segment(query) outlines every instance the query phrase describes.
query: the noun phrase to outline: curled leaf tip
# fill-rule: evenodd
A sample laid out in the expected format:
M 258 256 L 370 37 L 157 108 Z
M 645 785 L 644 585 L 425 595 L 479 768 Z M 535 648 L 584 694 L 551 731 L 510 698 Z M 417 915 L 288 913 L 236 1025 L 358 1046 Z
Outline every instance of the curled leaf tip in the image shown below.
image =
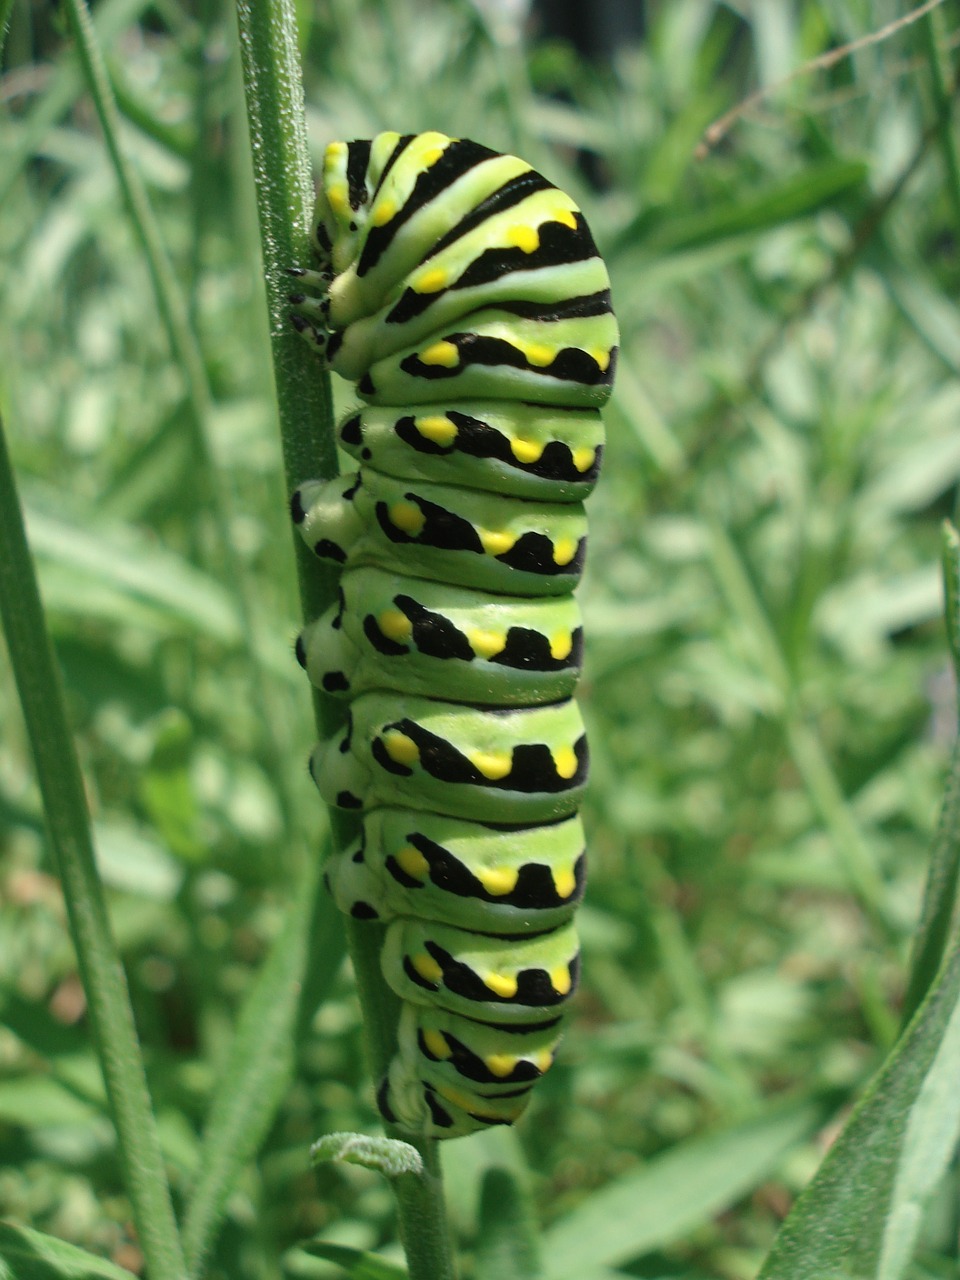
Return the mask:
M 408 1143 L 398 1140 L 349 1132 L 336 1132 L 324 1136 L 311 1147 L 310 1154 L 312 1164 L 330 1160 L 357 1164 L 378 1171 L 391 1179 L 406 1173 L 423 1174 L 423 1162 L 420 1152 Z

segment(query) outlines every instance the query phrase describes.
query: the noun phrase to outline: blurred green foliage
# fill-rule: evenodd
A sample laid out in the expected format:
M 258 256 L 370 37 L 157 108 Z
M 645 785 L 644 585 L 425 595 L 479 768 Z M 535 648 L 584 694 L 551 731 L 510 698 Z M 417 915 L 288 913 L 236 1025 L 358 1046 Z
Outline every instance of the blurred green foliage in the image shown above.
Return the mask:
M 647 41 L 603 67 L 523 36 L 509 8 L 486 0 L 305 0 L 299 6 L 310 134 L 318 151 L 329 139 L 435 127 L 522 154 L 582 203 L 610 269 L 624 340 L 603 485 L 591 505 L 591 558 L 582 593 L 589 652 L 582 699 L 591 735 L 591 889 L 581 917 L 586 976 L 562 1055 L 517 1131 L 486 1134 L 444 1150 L 452 1213 L 470 1262 L 486 1169 L 506 1165 L 556 1229 L 594 1194 L 675 1159 L 672 1181 L 657 1180 L 659 1218 L 598 1275 L 739 1279 L 754 1275 L 793 1197 L 809 1178 L 847 1105 L 893 1044 L 955 715 L 937 565 L 939 521 L 951 512 L 960 468 L 959 210 L 922 21 L 778 88 L 805 61 L 881 28 L 904 11 L 891 0 L 772 0 L 752 6 L 685 0 L 650 3 Z M 309 884 L 298 849 L 321 850 L 326 822 L 303 767 L 312 736 L 309 695 L 291 652 L 297 621 L 233 14 L 221 0 L 103 0 L 94 10 L 124 119 L 123 142 L 145 183 L 201 349 L 212 401 L 201 450 L 140 251 L 68 43 L 46 5 L 14 5 L 0 89 L 0 393 L 87 784 L 116 934 L 126 963 L 174 1193 L 182 1204 L 198 1182 L 200 1132 L 222 1085 L 234 1027 L 267 956 L 279 956 L 294 891 Z M 0 1212 L 138 1270 L 139 1263 L 69 939 L 12 682 L 0 669 Z M 320 905 L 289 1062 L 262 1096 L 263 1144 L 232 1190 L 208 1275 L 234 1280 L 341 1275 L 336 1264 L 294 1247 L 306 1236 L 371 1250 L 392 1238 L 390 1190 L 363 1169 L 307 1165 L 308 1143 L 327 1130 L 376 1127 L 356 1011 L 332 913 Z M 957 1184 L 950 1173 L 926 1218 L 914 1277 L 956 1274 Z M 752 89 L 771 89 L 702 159 L 695 150 L 708 124 Z M 236 564 L 266 626 L 251 636 L 210 496 L 219 493 Z M 958 12 L 949 0 L 937 15 L 942 59 L 955 59 Z

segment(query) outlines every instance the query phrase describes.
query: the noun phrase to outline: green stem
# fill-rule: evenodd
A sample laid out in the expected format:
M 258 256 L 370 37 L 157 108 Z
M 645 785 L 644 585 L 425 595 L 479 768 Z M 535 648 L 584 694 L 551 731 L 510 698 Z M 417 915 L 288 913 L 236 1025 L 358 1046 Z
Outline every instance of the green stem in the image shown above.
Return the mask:
M 944 26 L 942 9 L 938 8 L 929 13 L 922 22 L 921 27 L 930 74 L 930 80 L 936 117 L 937 140 L 941 151 L 946 181 L 945 185 L 954 221 L 954 234 L 960 234 L 960 158 L 955 132 L 952 126 L 952 99 L 956 86 L 950 83 L 950 72 L 945 53 L 947 39 Z
M 960 881 L 960 737 L 955 742 L 944 790 L 944 797 L 932 851 L 920 919 L 913 942 L 908 985 L 904 1001 L 902 1025 L 906 1026 L 926 995 L 938 972 L 953 933 L 957 909 L 957 888 Z M 942 537 L 942 564 L 944 584 L 946 630 L 957 687 L 960 688 L 960 535 L 952 524 L 945 522 Z
M 0 612 L 36 766 L 51 846 L 62 884 L 69 924 L 88 1005 L 88 1013 L 120 1150 L 134 1222 L 150 1280 L 181 1280 L 186 1271 L 166 1177 L 124 972 L 112 937 L 106 905 L 96 866 L 81 772 L 67 720 L 61 683 L 47 631 L 2 426 L 0 421 Z
M 315 355 L 289 325 L 289 280 L 284 269 L 308 261 L 313 194 L 307 148 L 293 0 L 264 4 L 251 0 L 238 0 L 237 8 L 252 154 L 254 164 L 284 463 L 289 488 L 308 477 L 329 478 L 337 473 L 329 379 L 322 374 Z M 393 1182 L 398 1201 L 401 1231 L 411 1280 L 452 1280 L 454 1273 L 436 1143 L 426 1140 L 415 1143 L 424 1158 L 424 1176 L 405 1175 Z M 382 979 L 379 962 L 382 929 L 350 920 L 347 933 L 374 1077 L 382 1075 L 394 1050 L 397 1001 Z M 294 538 L 304 618 L 315 618 L 336 599 L 337 575 L 322 568 L 298 538 Z M 320 736 L 329 737 L 343 716 L 325 698 L 314 698 Z M 336 812 L 331 817 L 336 847 L 341 849 L 356 836 L 356 818 Z
M 14 0 L 0 0 L 0 58 L 1 60 L 5 45 L 8 28 Z

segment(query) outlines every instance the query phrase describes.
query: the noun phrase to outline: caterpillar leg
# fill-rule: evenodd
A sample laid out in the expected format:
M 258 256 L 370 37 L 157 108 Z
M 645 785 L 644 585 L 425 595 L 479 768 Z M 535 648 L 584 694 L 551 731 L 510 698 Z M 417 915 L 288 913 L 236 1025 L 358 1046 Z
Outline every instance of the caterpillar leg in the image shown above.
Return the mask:
M 354 501 L 360 486 L 360 473 L 346 474 L 328 482 L 310 480 L 303 483 L 294 491 L 290 501 L 291 516 L 302 538 L 318 557 L 344 564 L 351 548 L 366 533 L 363 515 L 357 509 Z

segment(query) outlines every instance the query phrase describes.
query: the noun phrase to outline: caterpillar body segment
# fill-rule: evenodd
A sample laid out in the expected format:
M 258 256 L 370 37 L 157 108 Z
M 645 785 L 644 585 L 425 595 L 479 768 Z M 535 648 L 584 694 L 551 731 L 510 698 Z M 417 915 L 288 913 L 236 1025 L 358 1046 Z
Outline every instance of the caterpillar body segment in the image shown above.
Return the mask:
M 395 408 L 367 406 L 345 417 L 338 431 L 339 444 L 358 462 L 386 475 L 413 480 L 435 481 L 510 496 L 557 503 L 583 501 L 597 482 L 603 451 L 604 434 L 601 416 L 596 409 L 551 408 L 523 403 L 468 401 L 435 406 L 429 411 L 398 412 Z
M 363 811 L 381 806 L 408 805 L 442 814 L 479 820 L 496 814 L 496 820 L 520 825 L 548 821 L 574 813 L 582 796 L 588 769 L 588 752 L 582 720 L 573 699 L 542 706 L 494 709 L 377 691 L 352 700 L 347 725 L 340 737 L 318 747 L 311 761 L 311 772 L 327 804 Z
M 296 651 L 313 684 L 334 696 L 347 697 L 385 688 L 425 696 L 503 706 L 536 704 L 568 698 L 573 692 L 582 664 L 583 633 L 579 609 L 573 597 L 505 597 L 366 567 L 343 572 L 340 602 L 303 632 Z
M 599 409 L 611 393 L 619 343 L 606 270 L 577 205 L 523 161 L 470 141 L 432 132 L 330 144 L 324 160 L 315 225 L 316 272 L 296 272 L 304 292 L 293 297 L 295 325 L 336 371 L 354 382 L 359 406 L 343 417 L 337 436 L 358 470 L 326 484 L 308 481 L 292 496 L 291 512 L 308 546 L 341 569 L 339 602 L 302 632 L 296 653 L 314 685 L 349 703 L 346 729 L 314 753 L 310 768 L 326 801 L 359 813 L 363 835 L 325 868 L 326 882 L 342 911 L 387 925 L 381 959 L 385 979 L 402 1001 L 396 1053 L 376 1093 L 385 1120 L 413 1134 L 450 1138 L 516 1120 L 556 1053 L 564 1006 L 578 983 L 579 955 L 573 918 L 585 884 L 585 843 L 578 810 L 588 770 L 587 744 L 572 694 L 582 662 L 583 629 L 572 593 L 583 570 L 587 540 L 583 502 L 596 483 L 605 443 Z
M 587 520 L 581 503 L 551 503 L 495 498 L 476 490 L 455 488 L 431 482 L 400 480 L 366 468 L 322 485 L 303 485 L 293 497 L 294 516 L 305 542 L 320 556 L 348 568 L 371 565 L 401 573 L 415 569 L 419 576 L 453 584 L 462 583 L 499 595 L 568 595 L 579 580 L 586 557 Z
M 488 824 L 404 808 L 380 807 L 364 814 L 362 841 L 348 853 L 331 861 L 326 871 L 327 883 L 340 909 L 359 918 L 390 920 L 400 917 L 413 917 L 510 937 L 547 932 L 570 920 L 583 895 L 586 867 L 585 838 L 577 813 L 552 823 L 521 827 Z

